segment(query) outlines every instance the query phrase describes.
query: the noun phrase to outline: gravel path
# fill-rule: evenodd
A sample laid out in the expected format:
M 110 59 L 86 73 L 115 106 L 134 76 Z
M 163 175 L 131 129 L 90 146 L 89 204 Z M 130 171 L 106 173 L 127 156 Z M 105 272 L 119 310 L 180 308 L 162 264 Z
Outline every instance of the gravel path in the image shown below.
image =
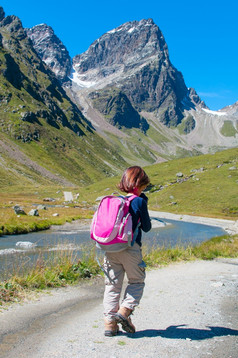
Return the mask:
M 220 259 L 212 261 L 199 261 L 175 264 L 159 269 L 147 272 L 146 287 L 140 306 L 136 310 L 132 319 L 138 331 L 133 335 L 121 332 L 117 337 L 104 337 L 103 330 L 102 312 L 103 280 L 98 279 L 78 287 L 70 287 L 52 290 L 49 294 L 42 294 L 32 301 L 13 305 L 0 313 L 0 330 L 1 338 L 0 349 L 2 358 L 54 358 L 93 357 L 118 358 L 129 356 L 137 358 L 151 357 L 162 358 L 202 358 L 206 357 L 219 358 L 238 358 L 238 306 L 237 293 L 238 271 L 238 259 Z

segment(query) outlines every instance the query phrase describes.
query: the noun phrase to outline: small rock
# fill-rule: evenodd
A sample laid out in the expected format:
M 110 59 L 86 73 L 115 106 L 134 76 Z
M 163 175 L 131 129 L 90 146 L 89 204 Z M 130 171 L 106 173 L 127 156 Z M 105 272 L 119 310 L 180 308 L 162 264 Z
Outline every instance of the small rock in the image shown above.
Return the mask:
M 175 175 L 178 177 L 183 177 L 183 173 L 181 172 L 179 172 Z
M 51 216 L 56 217 L 60 215 L 57 213 L 55 213 Z
M 16 243 L 17 248 L 18 247 L 25 248 L 31 248 L 36 246 L 36 244 L 31 242 L 25 241 L 26 242 L 22 241 L 20 241 Z
M 221 287 L 226 285 L 222 282 L 218 281 L 219 282 L 215 282 L 210 285 L 213 287 Z
M 39 213 L 37 209 L 33 209 L 29 211 L 31 212 L 28 213 L 28 215 L 33 216 L 39 216 Z
M 44 198 L 43 201 L 49 202 L 53 202 L 56 200 L 52 198 Z
M 15 213 L 18 215 L 26 215 L 25 211 L 19 206 L 17 205 L 15 205 L 14 208 Z

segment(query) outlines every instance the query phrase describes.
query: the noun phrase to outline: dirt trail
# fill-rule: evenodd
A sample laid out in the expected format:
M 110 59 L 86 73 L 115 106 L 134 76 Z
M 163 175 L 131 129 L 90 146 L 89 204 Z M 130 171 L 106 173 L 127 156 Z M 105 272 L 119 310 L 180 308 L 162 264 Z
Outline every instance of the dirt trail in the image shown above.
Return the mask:
M 179 358 L 202 358 L 206 357 L 219 358 L 238 358 L 238 306 L 237 293 L 238 271 L 238 259 L 220 259 L 212 261 L 199 261 L 176 264 L 160 269 L 147 272 L 146 286 L 143 298 L 133 317 L 133 321 L 138 331 L 133 336 L 122 332 L 116 337 L 110 338 L 104 337 L 102 315 L 103 280 L 99 279 L 90 284 L 86 284 L 81 287 L 70 287 L 54 290 L 49 294 L 42 294 L 36 300 L 11 306 L 8 310 L 3 310 L 0 314 L 0 330 L 1 338 L 0 349 L 2 358 L 54 358 L 92 357 L 119 358 L 127 356 L 142 358 L 146 357 Z

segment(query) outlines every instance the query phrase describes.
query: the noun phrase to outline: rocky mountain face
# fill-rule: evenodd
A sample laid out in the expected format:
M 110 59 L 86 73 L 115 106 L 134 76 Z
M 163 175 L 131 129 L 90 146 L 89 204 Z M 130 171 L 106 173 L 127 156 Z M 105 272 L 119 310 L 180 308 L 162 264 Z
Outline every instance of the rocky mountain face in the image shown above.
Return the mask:
M 133 107 L 131 103 L 127 97 L 123 92 L 118 89 L 109 88 L 102 91 L 97 91 L 89 93 L 89 98 L 92 99 L 94 107 L 99 110 L 111 124 L 121 129 L 124 125 L 127 128 L 139 128 L 144 134 L 148 130 L 149 126 L 148 122 L 142 117 L 138 113 Z
M 31 40 L 36 51 L 40 57 L 46 64 L 55 74 L 59 80 L 64 81 L 68 81 L 68 77 L 70 74 L 72 65 L 72 61 L 68 51 L 61 41 L 55 34 L 52 28 L 45 24 L 40 24 L 26 30 L 27 35 Z
M 233 104 L 226 107 L 224 107 L 222 111 L 228 113 L 229 113 L 229 115 L 238 117 L 238 101 Z
M 192 94 L 187 88 L 182 75 L 170 62 L 167 45 L 161 31 L 151 18 L 147 20 L 135 21 L 126 23 L 119 27 L 106 33 L 92 44 L 86 52 L 73 58 L 73 67 L 75 71 L 73 78 L 81 87 L 94 88 L 100 89 L 109 86 L 115 86 L 125 93 L 136 110 L 142 111 L 155 112 L 157 117 L 163 123 L 168 126 L 177 126 L 182 120 L 184 107 L 183 100 L 187 98 L 187 103 L 191 108 L 198 104 L 202 104 L 197 95 L 194 103 L 194 89 Z
M 6 171 L 6 178 L 9 178 L 9 171 L 14 173 L 14 178 L 24 176 L 24 181 L 29 183 L 35 182 L 56 183 L 69 186 L 81 183 L 85 183 L 117 173 L 120 167 L 125 166 L 125 162 L 115 149 L 98 136 L 92 125 L 84 116 L 78 107 L 70 98 L 53 72 L 41 59 L 34 48 L 32 42 L 18 17 L 14 16 L 5 17 L 4 10 L 0 6 L 0 156 L 1 176 Z M 57 72 L 58 76 L 62 78 L 61 74 Z

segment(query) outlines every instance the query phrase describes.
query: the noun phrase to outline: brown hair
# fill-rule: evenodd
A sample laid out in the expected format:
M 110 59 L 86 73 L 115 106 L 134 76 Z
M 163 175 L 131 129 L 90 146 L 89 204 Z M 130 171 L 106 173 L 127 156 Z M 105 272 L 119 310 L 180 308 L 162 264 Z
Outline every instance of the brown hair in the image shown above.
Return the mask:
M 139 188 L 143 186 L 147 186 L 150 182 L 149 178 L 145 172 L 141 167 L 137 166 L 133 166 L 126 169 L 123 174 L 120 182 L 118 186 L 119 189 L 124 192 L 129 193 L 133 193 L 137 187 L 138 188 Z

